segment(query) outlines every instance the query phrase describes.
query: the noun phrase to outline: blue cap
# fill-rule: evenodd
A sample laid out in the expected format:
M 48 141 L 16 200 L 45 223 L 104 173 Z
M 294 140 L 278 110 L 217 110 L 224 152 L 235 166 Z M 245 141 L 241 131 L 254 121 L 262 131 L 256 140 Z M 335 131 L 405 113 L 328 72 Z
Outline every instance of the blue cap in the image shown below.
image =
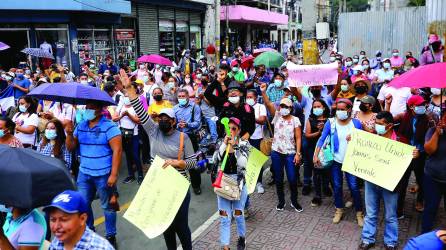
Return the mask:
M 69 190 L 67 190 L 58 195 L 53 199 L 51 204 L 43 209 L 46 213 L 49 209 L 54 208 L 56 208 L 70 214 L 79 213 L 87 213 L 88 209 L 87 203 L 83 197 L 80 192 Z

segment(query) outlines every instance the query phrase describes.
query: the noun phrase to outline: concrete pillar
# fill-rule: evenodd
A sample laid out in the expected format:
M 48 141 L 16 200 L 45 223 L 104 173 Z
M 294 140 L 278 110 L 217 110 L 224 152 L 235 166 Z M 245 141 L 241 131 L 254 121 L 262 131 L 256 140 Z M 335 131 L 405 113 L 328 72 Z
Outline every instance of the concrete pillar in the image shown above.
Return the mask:
M 246 44 L 243 46 L 247 46 L 245 47 L 251 48 L 252 46 L 252 36 L 251 32 L 252 34 L 251 24 L 247 24 L 246 40 Z

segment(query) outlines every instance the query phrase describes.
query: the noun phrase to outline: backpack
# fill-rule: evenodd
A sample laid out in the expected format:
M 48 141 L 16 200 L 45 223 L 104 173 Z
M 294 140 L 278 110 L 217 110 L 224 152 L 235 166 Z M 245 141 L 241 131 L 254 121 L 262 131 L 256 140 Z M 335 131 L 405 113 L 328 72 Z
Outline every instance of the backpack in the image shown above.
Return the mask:
M 322 165 L 314 167 L 319 168 L 325 169 L 330 168 L 334 160 L 333 147 L 333 137 L 335 130 L 335 125 L 336 127 L 335 121 L 336 123 L 335 118 L 329 118 L 328 120 L 330 124 L 330 135 L 326 137 L 324 142 L 319 152 L 318 157 Z

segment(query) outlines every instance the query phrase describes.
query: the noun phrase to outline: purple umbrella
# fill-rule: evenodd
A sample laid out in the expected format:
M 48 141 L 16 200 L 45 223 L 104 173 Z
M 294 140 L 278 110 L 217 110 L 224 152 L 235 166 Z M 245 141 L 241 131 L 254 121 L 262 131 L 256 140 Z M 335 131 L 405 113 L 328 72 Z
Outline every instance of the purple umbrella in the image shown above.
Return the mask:
M 36 88 L 31 91 L 28 95 L 44 100 L 48 100 L 72 104 L 79 105 L 85 105 L 89 101 L 98 101 L 106 105 L 116 105 L 112 98 L 105 92 L 96 87 L 86 86 L 75 82 L 70 83 L 51 83 L 43 84 Z
M 9 48 L 10 48 L 10 46 L 2 42 L 0 42 L 0 51 L 5 50 Z
M 171 61 L 168 59 L 159 55 L 153 54 L 149 55 L 145 55 L 138 58 L 137 62 L 140 63 L 150 63 L 162 65 L 171 66 L 173 65 Z

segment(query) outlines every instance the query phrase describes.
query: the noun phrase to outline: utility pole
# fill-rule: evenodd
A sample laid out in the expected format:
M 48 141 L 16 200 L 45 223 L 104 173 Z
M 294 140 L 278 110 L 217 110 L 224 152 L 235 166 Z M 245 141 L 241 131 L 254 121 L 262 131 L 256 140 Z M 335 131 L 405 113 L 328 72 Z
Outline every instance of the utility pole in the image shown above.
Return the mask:
M 228 12 L 229 5 L 229 1 L 231 0 L 226 0 L 226 7 L 225 11 L 226 23 L 226 34 L 225 43 L 226 49 L 226 53 L 229 54 L 229 10 Z
M 220 38 L 221 40 L 220 33 L 220 13 L 221 1 L 219 0 L 215 0 L 215 39 L 216 55 L 216 65 L 219 65 L 220 59 Z

